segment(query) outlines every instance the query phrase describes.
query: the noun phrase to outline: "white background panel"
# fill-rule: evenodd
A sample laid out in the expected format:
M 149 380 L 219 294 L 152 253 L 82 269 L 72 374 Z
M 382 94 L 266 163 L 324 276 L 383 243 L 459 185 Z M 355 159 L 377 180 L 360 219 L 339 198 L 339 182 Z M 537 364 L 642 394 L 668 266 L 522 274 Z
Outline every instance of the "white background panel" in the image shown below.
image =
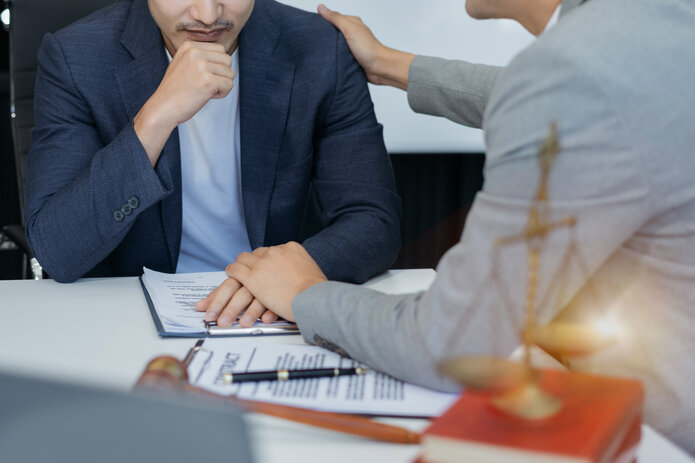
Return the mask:
M 531 42 L 534 38 L 518 24 L 508 20 L 477 21 L 470 18 L 465 11 L 465 0 L 323 0 L 329 8 L 348 14 L 360 16 L 382 42 L 391 47 L 414 53 L 488 64 L 506 65 L 515 54 Z M 384 126 L 387 147 L 390 153 L 471 152 L 484 152 L 482 131 L 462 127 L 444 119 L 415 114 L 410 110 L 405 93 L 397 89 L 369 85 L 375 105 L 378 119 Z M 315 12 L 320 0 L 279 0 L 284 3 Z

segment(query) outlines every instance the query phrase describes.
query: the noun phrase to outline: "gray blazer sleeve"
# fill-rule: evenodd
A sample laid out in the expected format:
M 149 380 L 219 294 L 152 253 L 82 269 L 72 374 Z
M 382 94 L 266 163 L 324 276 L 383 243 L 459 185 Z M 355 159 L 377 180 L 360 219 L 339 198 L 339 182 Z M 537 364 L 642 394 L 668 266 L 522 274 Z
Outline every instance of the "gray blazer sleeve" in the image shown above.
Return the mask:
M 432 334 L 419 323 L 417 314 L 429 311 L 422 299 L 423 294 L 389 295 L 355 285 L 330 281 L 313 286 L 296 297 L 292 304 L 295 317 L 305 341 L 324 347 L 368 364 L 373 368 L 409 382 L 445 391 L 456 392 L 461 387 L 436 372 L 437 359 L 429 348 L 427 336 Z
M 499 74 L 503 71 L 504 67 L 477 64 L 461 61 L 448 60 L 432 57 L 416 56 L 410 68 L 408 87 L 408 100 L 411 107 L 415 112 L 431 115 L 444 117 L 454 122 L 473 128 L 481 128 L 484 113 L 490 94 Z
M 459 243 L 449 250 L 439 263 L 437 279 L 427 292 L 402 296 L 386 296 L 363 288 L 336 283 L 321 283 L 296 297 L 291 307 L 306 341 L 339 348 L 353 358 L 409 382 L 448 391 L 457 387 L 437 374 L 435 365 L 451 356 L 508 355 L 522 342 L 519 335 L 522 326 L 528 267 L 526 246 L 522 242 L 499 248 L 496 240 L 523 232 L 539 178 L 537 151 L 548 134 L 551 121 L 557 121 L 562 149 L 550 178 L 554 220 L 573 215 L 578 225 L 549 235 L 547 249 L 541 256 L 538 295 L 544 295 L 536 315 L 540 324 L 549 322 L 580 293 L 587 282 L 653 214 L 646 175 L 631 143 L 631 136 L 609 95 L 580 63 L 568 62 L 567 54 L 559 53 L 528 58 L 501 77 L 486 110 L 485 128 L 488 147 L 484 187 L 475 200 Z M 566 252 L 574 246 L 581 251 L 581 264 L 564 266 Z M 544 64 L 555 70 L 540 79 Z M 589 299 L 585 307 L 606 307 Z M 563 284 L 553 284 L 559 274 Z

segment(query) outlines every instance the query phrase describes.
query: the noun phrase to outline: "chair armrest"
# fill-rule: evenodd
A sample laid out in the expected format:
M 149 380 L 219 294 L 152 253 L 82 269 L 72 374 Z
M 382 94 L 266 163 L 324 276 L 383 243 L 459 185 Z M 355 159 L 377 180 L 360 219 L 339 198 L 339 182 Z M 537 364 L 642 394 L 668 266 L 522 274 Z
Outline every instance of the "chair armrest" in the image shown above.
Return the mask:
M 2 231 L 4 235 L 18 247 L 27 257 L 27 261 L 30 266 L 31 275 L 34 280 L 44 279 L 45 275 L 38 261 L 34 256 L 29 247 L 26 237 L 24 227 L 20 225 L 8 225 L 3 227 Z
M 30 258 L 32 258 L 33 254 L 30 249 L 26 238 L 23 226 L 19 225 L 5 225 L 2 230 L 3 234 L 19 248 L 25 254 Z

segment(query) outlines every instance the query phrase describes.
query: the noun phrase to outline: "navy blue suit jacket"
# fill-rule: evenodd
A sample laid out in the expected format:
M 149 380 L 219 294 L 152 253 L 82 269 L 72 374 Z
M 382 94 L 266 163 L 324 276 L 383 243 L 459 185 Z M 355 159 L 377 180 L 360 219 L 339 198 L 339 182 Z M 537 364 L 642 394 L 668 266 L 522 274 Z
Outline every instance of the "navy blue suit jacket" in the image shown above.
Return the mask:
M 26 227 L 29 243 L 46 272 L 58 281 L 69 282 L 83 276 L 113 276 L 140 275 L 143 265 L 160 271 L 175 272 L 180 244 L 182 216 L 180 149 L 177 130 L 170 137 L 154 170 L 133 130 L 133 118 L 157 88 L 168 66 L 163 40 L 144 0 L 121 1 L 45 38 L 40 50 L 35 99 L 35 125 L 26 186 Z M 239 39 L 242 188 L 246 222 L 252 248 L 299 240 L 312 187 L 321 205 L 323 229 L 302 243 L 330 279 L 360 282 L 390 267 L 400 247 L 400 201 L 395 192 L 392 170 L 383 142 L 382 129 L 375 117 L 364 74 L 352 56 L 341 34 L 317 16 L 268 0 L 259 0 Z M 130 200 L 137 208 L 117 221 L 114 213 Z

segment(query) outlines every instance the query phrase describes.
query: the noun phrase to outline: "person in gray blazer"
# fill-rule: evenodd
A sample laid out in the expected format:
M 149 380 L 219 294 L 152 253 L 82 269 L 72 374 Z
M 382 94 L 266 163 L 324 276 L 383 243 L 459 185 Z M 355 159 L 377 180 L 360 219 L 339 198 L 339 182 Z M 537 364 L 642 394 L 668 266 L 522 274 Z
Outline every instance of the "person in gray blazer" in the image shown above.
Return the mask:
M 607 316 L 619 322 L 622 335 L 616 345 L 590 357 L 569 361 L 571 370 L 638 378 L 646 387 L 645 421 L 691 452 L 695 452 L 695 368 L 691 358 L 695 346 L 695 131 L 691 127 L 695 117 L 695 46 L 695 3 L 689 0 L 591 0 L 587 1 L 467 0 L 467 11 L 476 18 L 513 17 L 539 38 L 505 69 L 410 55 L 383 47 L 360 21 L 321 8 L 322 16 L 341 29 L 371 81 L 405 88 L 413 110 L 446 117 L 460 123 L 484 128 L 487 147 L 484 185 L 469 214 L 461 239 L 439 262 L 437 279 L 427 292 L 398 296 L 386 295 L 354 285 L 327 281 L 309 255 L 297 244 L 258 249 L 227 268 L 227 274 L 249 288 L 271 310 L 297 322 L 306 340 L 341 352 L 404 380 L 437 389 L 455 391 L 459 386 L 438 373 L 436 365 L 449 357 L 472 355 L 509 355 L 518 345 L 527 281 L 527 250 L 524 242 L 498 248 L 496 240 L 523 231 L 539 180 L 538 150 L 556 121 L 560 150 L 548 182 L 553 217 L 575 216 L 576 226 L 549 234 L 540 258 L 538 323 L 567 319 L 588 321 Z M 566 252 L 574 243 L 582 261 L 567 265 Z M 562 11 L 556 25 L 547 27 L 559 5 Z

